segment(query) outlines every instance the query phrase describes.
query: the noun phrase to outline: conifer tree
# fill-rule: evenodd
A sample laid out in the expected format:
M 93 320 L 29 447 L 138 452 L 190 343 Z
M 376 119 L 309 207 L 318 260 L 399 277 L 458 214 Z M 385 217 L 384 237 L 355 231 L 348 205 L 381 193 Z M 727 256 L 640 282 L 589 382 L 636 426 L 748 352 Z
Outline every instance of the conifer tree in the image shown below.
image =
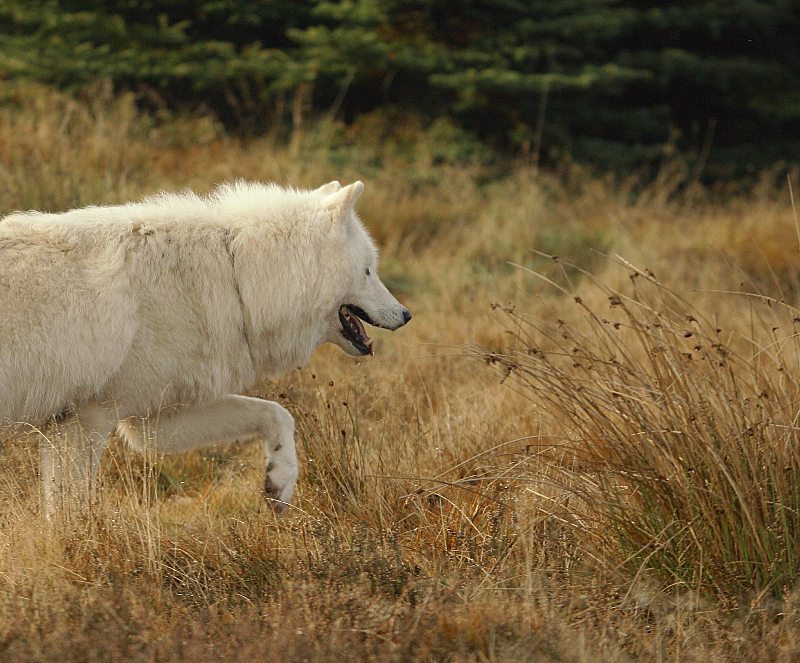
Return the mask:
M 386 105 L 430 119 L 446 116 L 501 150 L 532 152 L 551 159 L 567 154 L 617 168 L 655 160 L 672 136 L 684 150 L 710 145 L 718 161 L 751 165 L 800 155 L 800 6 L 793 0 L 553 0 L 263 0 L 252 2 L 237 0 L 112 0 L 102 3 L 48 0 L 0 0 L 0 76 L 6 79 L 32 79 L 73 90 L 99 78 L 111 79 L 119 88 L 155 90 L 176 107 L 201 103 L 216 110 L 233 128 L 296 95 L 320 110 L 336 109 L 346 120 Z

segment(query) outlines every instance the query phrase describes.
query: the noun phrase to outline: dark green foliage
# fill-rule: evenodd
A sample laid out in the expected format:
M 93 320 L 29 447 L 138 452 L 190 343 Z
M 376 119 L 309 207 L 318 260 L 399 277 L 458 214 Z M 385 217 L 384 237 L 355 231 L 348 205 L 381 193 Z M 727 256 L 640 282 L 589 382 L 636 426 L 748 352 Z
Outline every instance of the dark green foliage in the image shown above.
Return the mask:
M 101 3 L 45 0 L 0 0 L 0 75 L 9 78 L 29 78 L 72 89 L 98 78 L 111 78 L 118 86 L 151 92 L 146 97 L 174 107 L 203 105 L 216 111 L 229 125 L 257 131 L 302 120 L 309 108 L 342 115 L 346 121 L 387 104 L 432 119 L 447 115 L 488 143 L 539 159 L 571 157 L 616 167 L 658 162 L 667 143 L 717 162 L 735 160 L 740 168 L 778 159 L 796 160 L 800 147 L 800 6 L 793 0 L 719 0 L 663 2 L 638 0 L 347 0 L 340 1 L 238 0 L 113 0 Z

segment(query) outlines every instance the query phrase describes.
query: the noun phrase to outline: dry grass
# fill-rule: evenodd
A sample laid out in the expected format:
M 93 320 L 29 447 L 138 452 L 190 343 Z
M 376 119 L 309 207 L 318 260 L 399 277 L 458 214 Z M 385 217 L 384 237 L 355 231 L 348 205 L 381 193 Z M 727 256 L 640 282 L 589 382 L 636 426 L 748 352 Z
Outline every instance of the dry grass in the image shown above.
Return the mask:
M 0 116 L 0 211 L 120 201 L 162 188 L 208 189 L 220 180 L 239 176 L 312 186 L 334 178 L 368 182 L 361 213 L 385 249 L 383 275 L 414 312 L 414 322 L 398 334 L 378 333 L 376 358 L 353 361 L 332 348 L 320 349 L 309 367 L 259 388 L 296 414 L 302 471 L 295 508 L 279 519 L 259 500 L 260 465 L 255 444 L 166 458 L 142 458 L 115 443 L 104 462 L 100 502 L 89 515 L 47 525 L 39 516 L 34 445 L 24 440 L 6 442 L 0 460 L 0 657 L 11 660 L 340 660 L 422 661 L 795 660 L 800 653 L 797 577 L 800 455 L 798 451 L 798 244 L 788 193 L 766 177 L 742 193 L 709 192 L 689 187 L 670 169 L 648 189 L 606 181 L 569 168 L 554 177 L 521 169 L 493 178 L 479 165 L 439 163 L 425 133 L 414 152 L 324 126 L 296 141 L 297 155 L 261 140 L 242 144 L 221 134 L 208 118 L 154 120 L 139 115 L 128 98 L 114 99 L 101 89 L 89 103 L 28 89 L 8 92 Z M 759 292 L 758 298 L 717 291 Z

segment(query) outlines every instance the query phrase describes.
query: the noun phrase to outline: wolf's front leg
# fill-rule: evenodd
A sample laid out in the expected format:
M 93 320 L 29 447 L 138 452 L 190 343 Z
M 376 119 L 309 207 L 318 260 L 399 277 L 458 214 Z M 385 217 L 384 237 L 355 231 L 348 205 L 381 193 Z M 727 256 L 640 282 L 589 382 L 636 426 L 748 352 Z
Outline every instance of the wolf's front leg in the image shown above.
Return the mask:
M 265 484 L 265 494 L 276 511 L 282 512 L 291 500 L 298 474 L 298 466 L 294 441 L 294 420 L 287 410 L 275 402 L 235 395 L 229 395 L 220 399 L 187 407 L 176 412 L 164 412 L 153 416 L 146 420 L 130 418 L 121 423 L 118 428 L 131 446 L 142 451 L 149 450 L 166 453 L 193 450 L 224 442 L 234 442 L 258 437 L 262 439 L 267 460 Z

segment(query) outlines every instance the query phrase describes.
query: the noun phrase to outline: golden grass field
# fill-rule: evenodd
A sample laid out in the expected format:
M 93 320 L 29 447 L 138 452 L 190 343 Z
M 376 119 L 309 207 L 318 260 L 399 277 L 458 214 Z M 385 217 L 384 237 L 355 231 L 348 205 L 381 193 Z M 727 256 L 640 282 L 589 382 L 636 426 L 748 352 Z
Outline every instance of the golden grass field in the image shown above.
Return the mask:
M 99 501 L 87 516 L 67 515 L 48 525 L 39 514 L 36 440 L 5 440 L 0 459 L 0 660 L 129 661 L 210 660 L 359 661 L 794 661 L 800 657 L 800 595 L 795 588 L 800 559 L 800 236 L 788 185 L 799 180 L 764 172 L 747 185 L 703 189 L 675 158 L 652 183 L 601 177 L 570 165 L 542 174 L 522 164 L 504 168 L 441 158 L 441 144 L 410 121 L 393 132 L 371 120 L 349 129 L 322 122 L 285 143 L 272 137 L 242 142 L 228 137 L 207 117 L 176 119 L 141 115 L 128 97 L 114 98 L 100 88 L 84 102 L 29 88 L 6 92 L 0 115 L 0 212 L 120 202 L 162 189 L 208 190 L 221 181 L 239 177 L 303 186 L 360 179 L 367 185 L 358 210 L 383 249 L 383 279 L 415 314 L 411 324 L 394 334 L 376 331 L 376 357 L 354 360 L 332 347 L 320 349 L 308 366 L 252 392 L 280 401 L 296 416 L 301 473 L 294 507 L 278 518 L 259 496 L 263 469 L 254 443 L 171 457 L 143 458 L 113 442 L 103 464 Z

